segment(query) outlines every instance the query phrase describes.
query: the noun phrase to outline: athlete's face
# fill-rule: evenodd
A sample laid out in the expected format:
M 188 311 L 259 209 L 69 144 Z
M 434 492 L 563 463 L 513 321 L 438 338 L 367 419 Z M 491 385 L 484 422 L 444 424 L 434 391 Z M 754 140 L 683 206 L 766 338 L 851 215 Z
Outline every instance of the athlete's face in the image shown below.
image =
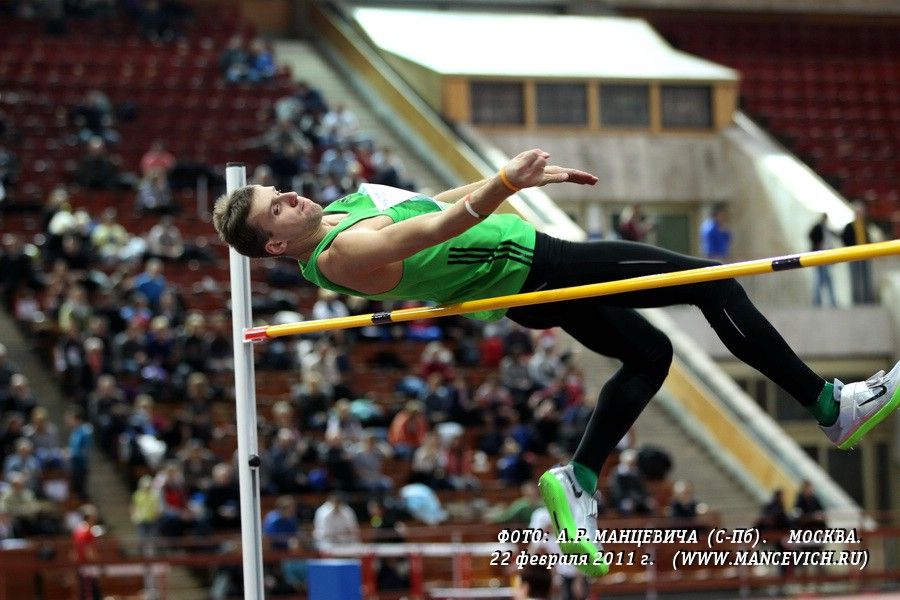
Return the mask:
M 268 235 L 269 239 L 265 248 L 270 254 L 277 255 L 289 253 L 302 241 L 317 230 L 323 213 L 322 207 L 311 200 L 300 196 L 295 192 L 281 192 L 272 187 L 257 186 L 254 190 L 248 221 L 262 228 Z

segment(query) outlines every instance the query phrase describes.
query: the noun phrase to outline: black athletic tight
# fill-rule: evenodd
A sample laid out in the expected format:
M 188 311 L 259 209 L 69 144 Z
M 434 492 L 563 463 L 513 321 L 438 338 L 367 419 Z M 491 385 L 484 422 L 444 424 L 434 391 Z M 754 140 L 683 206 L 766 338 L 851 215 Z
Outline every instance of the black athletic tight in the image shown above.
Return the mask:
M 672 358 L 672 347 L 668 338 L 633 309 L 684 304 L 696 305 L 730 351 L 738 358 L 758 370 L 806 406 L 815 402 L 824 384 L 823 380 L 805 365 L 763 315 L 759 314 L 742 287 L 733 279 L 592 298 L 514 308 L 508 311 L 509 318 L 526 327 L 540 329 L 559 326 L 587 348 L 602 355 L 619 359 L 623 364 L 616 374 L 604 385 L 586 431 L 573 459 L 597 471 L 662 384 L 668 372 Z M 719 264 L 713 261 L 683 255 L 649 245 L 624 241 L 568 242 L 538 233 L 531 272 L 522 288 L 523 292 L 572 286 L 682 270 Z

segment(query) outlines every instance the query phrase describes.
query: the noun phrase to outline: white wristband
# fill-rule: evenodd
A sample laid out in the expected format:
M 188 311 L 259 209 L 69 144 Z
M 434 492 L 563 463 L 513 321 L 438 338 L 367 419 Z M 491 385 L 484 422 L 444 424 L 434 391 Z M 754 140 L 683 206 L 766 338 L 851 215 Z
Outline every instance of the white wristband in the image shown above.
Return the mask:
M 471 205 L 468 194 L 464 200 L 464 205 L 469 214 L 478 219 L 485 219 L 488 215 L 482 215 L 475 211 Z

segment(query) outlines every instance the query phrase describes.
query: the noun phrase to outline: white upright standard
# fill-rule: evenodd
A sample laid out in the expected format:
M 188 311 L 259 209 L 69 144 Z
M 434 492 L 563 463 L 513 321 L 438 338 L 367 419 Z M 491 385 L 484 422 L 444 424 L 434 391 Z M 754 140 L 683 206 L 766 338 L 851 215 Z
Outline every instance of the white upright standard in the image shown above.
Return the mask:
M 245 341 L 244 331 L 252 325 L 250 265 L 249 259 L 229 248 L 233 337 L 239 484 L 240 490 L 242 555 L 244 596 L 245 600 L 264 600 L 264 583 L 261 538 L 260 488 L 255 389 L 254 356 L 252 343 Z M 226 187 L 228 194 L 246 184 L 246 169 L 242 163 L 229 163 L 226 167 Z

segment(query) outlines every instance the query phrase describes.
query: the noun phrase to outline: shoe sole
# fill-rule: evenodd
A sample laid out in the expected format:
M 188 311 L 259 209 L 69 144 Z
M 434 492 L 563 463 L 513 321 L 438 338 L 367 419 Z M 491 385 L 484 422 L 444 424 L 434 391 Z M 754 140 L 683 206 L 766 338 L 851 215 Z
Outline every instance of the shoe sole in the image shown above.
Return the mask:
M 565 488 L 551 472 L 547 471 L 540 477 L 538 485 L 542 498 L 551 516 L 552 525 L 555 537 L 559 538 L 561 530 L 566 532 L 566 538 L 573 540 L 579 540 L 578 529 L 575 523 L 568 505 Z M 609 566 L 603 559 L 602 554 L 594 544 L 586 540 L 567 542 L 559 542 L 560 550 L 567 555 L 588 555 L 588 564 L 575 564 L 576 568 L 583 573 L 595 577 L 605 576 L 609 571 Z
M 872 429 L 880 423 L 900 405 L 900 386 L 893 394 L 889 402 L 887 403 L 873 415 L 860 425 L 860 427 L 852 433 L 850 437 L 838 445 L 839 449 L 847 450 L 851 449 Z

